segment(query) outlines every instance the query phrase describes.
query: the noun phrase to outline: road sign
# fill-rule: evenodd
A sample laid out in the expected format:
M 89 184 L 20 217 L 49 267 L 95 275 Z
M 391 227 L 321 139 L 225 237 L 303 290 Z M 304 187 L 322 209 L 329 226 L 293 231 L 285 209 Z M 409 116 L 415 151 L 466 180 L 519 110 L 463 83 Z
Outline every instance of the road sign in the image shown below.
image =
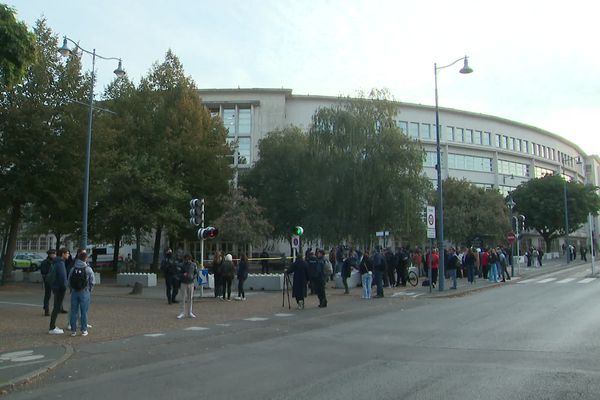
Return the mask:
M 512 244 L 516 239 L 515 233 L 511 231 L 512 232 L 507 233 L 506 236 L 506 240 L 510 243 L 508 244 Z
M 300 244 L 300 236 L 296 235 L 293 235 L 291 240 L 292 244 L 292 247 L 297 250 L 299 250 Z
M 432 239 L 436 238 L 436 226 L 435 207 L 431 206 L 427 206 L 426 218 L 427 230 L 427 237 L 428 239 Z

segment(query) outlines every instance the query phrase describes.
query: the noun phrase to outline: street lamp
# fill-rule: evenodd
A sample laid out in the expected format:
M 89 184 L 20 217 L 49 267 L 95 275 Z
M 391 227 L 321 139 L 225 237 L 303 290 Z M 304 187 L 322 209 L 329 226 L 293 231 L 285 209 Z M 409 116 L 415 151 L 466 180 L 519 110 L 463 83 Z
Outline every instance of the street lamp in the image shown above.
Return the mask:
M 591 271 L 593 277 L 595 274 L 595 253 L 593 237 L 592 220 L 592 214 L 588 213 L 588 222 L 590 242 L 591 260 Z M 585 171 L 585 167 L 584 163 L 581 158 L 578 157 L 577 165 L 582 165 L 582 172 L 584 177 L 584 181 L 587 186 L 589 184 L 587 175 Z
M 516 204 L 512 197 L 512 196 L 509 195 L 509 197 L 507 201 L 507 206 L 509 207 L 510 211 L 510 216 L 509 220 L 511 227 L 512 225 L 512 218 L 514 218 L 512 215 L 514 207 L 516 206 Z M 511 243 L 511 277 L 514 277 L 514 243 Z M 517 233 L 518 231 L 518 226 L 517 228 Z
M 437 176 L 437 192 L 438 202 L 437 213 L 438 229 L 437 233 L 438 237 L 438 248 L 440 253 L 439 262 L 439 292 L 444 290 L 445 273 L 444 268 L 444 244 L 443 221 L 443 191 L 442 184 L 441 161 L 440 138 L 439 108 L 438 103 L 438 97 L 437 76 L 438 70 L 444 69 L 454 65 L 463 59 L 464 61 L 463 69 L 462 67 L 459 72 L 463 74 L 468 74 L 474 71 L 468 66 L 468 57 L 464 56 L 447 65 L 439 67 L 434 62 L 435 95 L 435 108 L 436 130 Z
M 92 62 L 91 79 L 89 93 L 89 103 L 87 131 L 86 156 L 84 180 L 83 197 L 82 226 L 82 230 L 80 248 L 84 250 L 87 246 L 87 241 L 88 233 L 87 229 L 88 221 L 88 199 L 89 189 L 90 167 L 91 150 L 92 128 L 94 101 L 95 69 L 95 65 L 96 57 L 105 60 L 114 60 L 118 61 L 118 66 L 113 72 L 118 77 L 124 76 L 125 72 L 122 67 L 122 62 L 120 58 L 109 57 L 105 57 L 98 55 L 94 48 L 91 52 L 83 48 L 77 43 L 64 35 L 63 44 L 58 50 L 61 55 L 66 57 L 72 54 L 77 55 L 77 50 L 93 56 L 92 57 Z M 68 42 L 71 42 L 75 47 L 74 51 L 68 48 Z

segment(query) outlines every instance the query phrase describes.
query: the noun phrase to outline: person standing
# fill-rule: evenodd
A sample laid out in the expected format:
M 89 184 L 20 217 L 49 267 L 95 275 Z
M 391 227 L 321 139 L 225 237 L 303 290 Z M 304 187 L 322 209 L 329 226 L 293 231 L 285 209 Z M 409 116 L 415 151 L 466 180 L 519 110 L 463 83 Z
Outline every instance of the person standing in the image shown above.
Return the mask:
M 348 256 L 344 261 L 342 265 L 341 272 L 341 276 L 343 284 L 345 289 L 344 294 L 349 294 L 349 289 L 347 279 L 350 278 L 351 274 L 352 267 L 351 260 L 351 256 Z
M 499 258 L 497 252 L 495 248 L 491 248 L 489 252 L 489 263 L 488 280 L 491 282 L 498 282 L 498 266 Z
M 185 317 L 196 318 L 192 311 L 193 305 L 194 284 L 198 274 L 197 264 L 192 260 L 191 254 L 185 254 L 183 263 L 181 267 L 181 274 L 180 279 L 182 291 L 183 305 L 182 312 L 177 317 L 179 320 Z
M 65 332 L 60 328 L 56 327 L 56 322 L 58 314 L 62 311 L 62 306 L 67 287 L 67 277 L 65 263 L 69 256 L 69 251 L 65 248 L 61 248 L 57 253 L 57 255 L 53 263 L 51 271 L 47 277 L 51 283 L 54 300 L 53 308 L 50 321 L 49 330 L 49 334 L 62 334 Z
M 223 258 L 222 253 L 218 251 L 214 256 L 211 267 L 214 279 L 214 297 L 216 298 L 222 296 L 222 280 L 221 269 L 223 262 Z
M 43 308 L 45 316 L 49 316 L 49 302 L 52 292 L 51 283 L 47 278 L 50 271 L 55 258 L 56 258 L 56 251 L 52 249 L 47 251 L 47 258 L 40 263 L 40 270 L 42 278 L 44 289 Z
M 580 246 L 580 250 L 581 260 L 587 262 L 587 249 L 583 244 Z
M 431 256 L 432 281 L 431 282 L 432 288 L 435 288 L 436 283 L 438 278 L 439 264 L 439 253 L 437 248 L 435 248 L 432 253 Z M 444 277 L 440 277 L 440 279 L 444 279 Z
M 179 289 L 179 283 L 177 275 L 178 275 L 179 267 L 173 255 L 172 249 L 168 248 L 165 253 L 163 260 L 161 262 L 161 270 L 164 274 L 166 286 L 166 293 L 168 304 L 177 303 L 176 297 L 178 293 Z
M 234 275 L 234 270 L 233 259 L 231 254 L 227 254 L 222 264 L 221 268 L 221 272 L 222 276 L 221 276 L 223 287 L 223 292 L 222 296 L 223 300 L 230 301 L 231 293 L 231 288 Z
M 127 256 L 124 261 L 125 271 L 125 272 L 130 273 L 134 271 L 136 269 L 135 266 L 134 260 L 132 258 L 130 253 L 128 253 Z
M 372 261 L 370 258 L 369 252 L 365 251 L 359 266 L 359 272 L 361 276 L 362 290 L 362 299 L 371 299 L 373 278 L 373 268 Z
M 539 248 L 538 246 L 538 255 L 537 257 L 539 266 L 542 267 L 542 262 L 544 253 L 540 246 Z
M 449 275 L 453 282 L 453 286 L 449 289 L 457 290 L 457 270 L 461 264 L 459 259 L 454 248 L 450 248 L 448 261 L 447 268 Z
M 325 251 L 322 249 L 318 249 L 316 254 L 317 258 L 319 275 L 318 276 L 319 280 L 317 286 L 317 296 L 319 297 L 320 303 L 319 307 L 323 308 L 327 307 L 326 286 L 325 260 Z
M 374 272 L 373 276 L 374 282 L 376 286 L 376 294 L 375 298 L 384 298 L 383 285 L 383 279 L 386 269 L 384 256 L 380 252 L 379 247 L 376 247 L 374 253 L 372 257 L 373 271 Z
M 480 256 L 481 264 L 482 276 L 483 280 L 488 278 L 489 258 L 489 253 L 487 249 L 483 249 Z
M 466 265 L 468 281 L 471 285 L 475 283 L 475 270 L 477 262 L 476 251 L 473 247 L 467 249 L 464 258 L 464 264 Z M 510 280 L 510 277 L 507 278 Z
M 304 300 L 307 294 L 307 283 L 309 279 L 308 272 L 308 265 L 304 259 L 303 255 L 299 252 L 298 257 L 294 263 L 286 270 L 287 274 L 293 274 L 292 287 L 292 295 L 296 300 L 298 309 L 304 309 Z
M 88 315 L 91 293 L 93 287 L 95 283 L 95 279 L 93 271 L 87 264 L 87 252 L 84 250 L 79 252 L 70 271 L 68 281 L 71 292 L 70 326 L 71 332 L 71 336 L 76 336 L 77 324 L 77 317 L 80 316 L 80 328 L 82 336 L 88 336 L 87 326 Z
M 248 277 L 249 268 L 248 263 L 248 259 L 246 255 L 242 254 L 240 258 L 240 262 L 239 262 L 237 270 L 238 290 L 238 297 L 235 299 L 244 301 L 246 300 L 244 288 L 244 284 Z
M 310 282 L 311 288 L 317 295 L 319 299 L 319 308 L 323 308 L 327 306 L 326 297 L 325 299 L 324 290 L 325 286 L 323 270 L 323 264 L 315 254 L 311 251 L 309 251 L 307 260 L 306 260 L 308 268 L 308 275 Z
M 261 261 L 261 270 L 262 274 L 268 274 L 269 272 L 269 268 L 268 261 L 269 263 L 268 257 L 269 259 L 269 254 L 266 250 L 266 248 L 265 247 L 260 255 Z

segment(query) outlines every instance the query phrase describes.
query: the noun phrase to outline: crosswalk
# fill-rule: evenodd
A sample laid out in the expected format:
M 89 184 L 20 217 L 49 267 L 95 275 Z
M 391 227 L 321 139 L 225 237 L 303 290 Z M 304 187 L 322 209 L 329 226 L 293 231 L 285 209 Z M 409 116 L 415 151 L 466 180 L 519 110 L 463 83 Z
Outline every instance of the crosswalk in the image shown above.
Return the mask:
M 593 277 L 584 278 L 580 277 L 571 277 L 562 279 L 555 277 L 549 277 L 547 278 L 536 278 L 521 280 L 516 283 L 521 284 L 549 284 L 547 283 L 556 284 L 566 284 L 570 283 L 583 284 L 588 284 L 594 282 L 599 278 Z

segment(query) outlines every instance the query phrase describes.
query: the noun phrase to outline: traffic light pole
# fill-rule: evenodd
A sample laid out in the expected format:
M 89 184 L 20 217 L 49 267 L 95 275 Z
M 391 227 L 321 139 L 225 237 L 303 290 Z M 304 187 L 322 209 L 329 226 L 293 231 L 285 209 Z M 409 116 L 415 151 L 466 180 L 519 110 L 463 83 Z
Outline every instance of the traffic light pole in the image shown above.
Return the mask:
M 200 253 L 201 257 L 200 264 L 200 268 L 203 269 L 204 267 L 204 240 L 205 239 L 201 238 L 200 243 Z M 204 205 L 204 199 L 202 199 L 201 202 L 201 229 L 204 229 L 205 225 L 204 210 L 205 212 Z

